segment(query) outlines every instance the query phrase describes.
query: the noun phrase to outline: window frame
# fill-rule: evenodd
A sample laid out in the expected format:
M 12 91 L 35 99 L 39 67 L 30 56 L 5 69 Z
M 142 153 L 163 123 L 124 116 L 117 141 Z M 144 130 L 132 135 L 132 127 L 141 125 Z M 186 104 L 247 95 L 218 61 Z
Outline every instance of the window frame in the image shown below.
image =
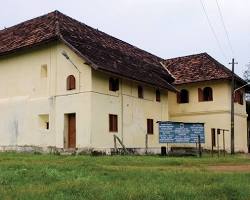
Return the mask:
M 240 104 L 240 105 L 244 105 L 244 93 L 241 91 L 239 90 L 235 92 L 234 95 L 234 102 Z
M 117 78 L 110 77 L 109 80 L 109 91 L 113 91 L 114 92 L 119 91 L 119 79 Z
M 155 93 L 156 95 L 156 102 L 161 102 L 161 93 L 159 89 L 156 89 Z
M 213 89 L 210 87 L 207 87 L 203 88 L 203 101 L 207 102 L 208 101 L 213 101 Z
M 144 90 L 142 86 L 140 85 L 139 84 L 137 88 L 138 92 L 138 98 L 143 99 L 144 97 Z
M 77 89 L 76 88 L 76 80 L 75 76 L 71 74 L 72 75 L 67 76 L 66 87 L 66 88 L 68 91 L 73 90 Z
M 181 89 L 180 92 L 177 93 L 177 103 L 182 104 L 189 103 L 189 91 L 186 89 Z M 185 98 L 186 101 L 183 100 L 184 97 L 182 96 L 184 91 L 185 93 L 186 91 L 186 100 Z
M 118 132 L 118 115 L 114 114 L 109 114 L 109 132 Z
M 154 120 L 149 118 L 147 120 L 147 134 L 152 135 L 154 134 Z

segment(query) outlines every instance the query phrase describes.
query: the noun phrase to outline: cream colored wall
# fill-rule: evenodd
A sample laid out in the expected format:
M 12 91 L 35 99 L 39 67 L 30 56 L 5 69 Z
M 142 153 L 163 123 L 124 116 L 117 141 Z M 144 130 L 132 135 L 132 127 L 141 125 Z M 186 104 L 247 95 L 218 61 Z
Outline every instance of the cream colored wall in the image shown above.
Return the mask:
M 172 93 L 169 94 L 169 110 L 170 120 L 174 121 L 189 122 L 200 122 L 205 123 L 205 143 L 204 147 L 211 150 L 211 128 L 217 128 L 230 130 L 231 128 L 230 122 L 231 100 L 231 92 L 230 83 L 226 81 L 212 81 L 210 82 L 206 82 L 189 84 L 178 86 L 179 90 L 183 89 L 187 89 L 189 91 L 189 95 L 190 103 L 180 104 L 177 103 L 176 94 Z M 243 151 L 247 152 L 247 121 L 246 106 L 245 101 L 243 106 L 235 102 L 235 151 Z M 205 87 L 211 87 L 213 90 L 213 101 L 203 102 L 198 102 L 198 88 L 203 88 Z M 225 138 L 226 148 L 229 152 L 230 150 L 231 141 L 230 137 L 230 131 L 225 133 Z M 219 144 L 222 149 L 222 135 L 220 135 Z
M 91 101 L 91 68 L 84 63 L 84 61 L 63 44 L 56 43 L 42 47 L 28 50 L 23 52 L 0 58 L 0 83 L 1 87 L 0 94 L 0 146 L 31 145 L 44 147 L 49 146 L 64 147 L 64 115 L 68 113 L 76 113 L 76 119 L 77 127 L 76 131 L 77 143 L 77 147 L 88 147 L 90 142 L 90 117 L 91 113 L 90 109 Z M 66 80 L 67 76 L 73 74 L 76 78 L 76 89 L 71 91 L 66 91 Z M 42 129 L 39 123 L 39 115 L 48 115 L 50 126 L 49 130 Z M 70 62 L 63 57 L 61 53 L 64 49 L 79 69 L 81 73 L 80 78 L 78 72 Z M 41 66 L 47 64 L 48 77 L 42 77 L 41 72 Z
M 28 50 L 0 58 L 0 83 L 1 87 L 0 94 L 0 146 L 24 145 L 65 147 L 67 128 L 65 121 L 65 114 L 76 113 L 76 148 L 109 148 L 114 146 L 113 133 L 109 132 L 108 114 L 118 114 L 118 135 L 127 147 L 137 148 L 144 148 L 148 117 L 154 120 L 154 134 L 149 136 L 148 148 L 160 147 L 157 121 L 173 120 L 178 121 L 205 122 L 206 130 L 206 147 L 210 147 L 210 131 L 211 127 L 230 129 L 230 85 L 225 82 L 207 83 L 206 86 L 211 86 L 214 90 L 214 102 L 198 102 L 197 88 L 205 85 L 194 84 L 184 87 L 190 90 L 190 104 L 177 105 L 175 94 L 171 92 L 161 91 L 161 102 L 155 102 L 155 88 L 144 85 L 144 99 L 138 99 L 137 94 L 137 83 L 120 78 L 120 90 L 116 92 L 109 91 L 109 75 L 95 71 L 67 47 L 59 42 Z M 236 150 L 246 150 L 246 120 L 245 105 L 236 105 L 235 132 Z M 66 91 L 66 77 L 71 74 L 76 77 L 76 90 Z M 39 115 L 49 115 L 50 129 L 46 130 L 39 125 Z M 67 60 L 62 56 L 61 51 L 66 51 L 69 56 L 80 72 Z M 41 76 L 41 65 L 47 65 L 47 77 Z M 229 144 L 227 139 L 227 149 Z
M 120 80 L 120 90 L 116 92 L 109 91 L 109 77 L 113 77 L 93 71 L 93 82 L 92 105 L 92 123 L 91 146 L 98 148 L 106 147 L 107 148 L 114 147 L 113 134 L 115 134 L 121 138 L 126 147 L 137 148 L 145 148 L 145 139 L 147 131 L 147 118 L 154 119 L 154 134 L 149 136 L 149 148 L 159 147 L 158 137 L 158 125 L 156 122 L 160 120 L 168 120 L 167 92 L 161 90 L 161 102 L 156 102 L 155 97 L 155 89 L 144 85 L 144 99 L 139 99 L 137 95 L 137 83 L 126 80 Z M 109 114 L 118 114 L 118 132 L 116 133 L 109 132 Z

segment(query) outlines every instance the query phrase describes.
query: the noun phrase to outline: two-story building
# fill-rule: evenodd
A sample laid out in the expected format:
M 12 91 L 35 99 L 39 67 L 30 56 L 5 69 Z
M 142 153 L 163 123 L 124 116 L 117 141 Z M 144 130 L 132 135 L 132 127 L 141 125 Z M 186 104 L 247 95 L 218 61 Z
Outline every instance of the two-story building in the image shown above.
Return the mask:
M 168 113 L 168 92 L 177 90 L 170 84 L 175 80 L 161 64 L 164 60 L 158 57 L 122 41 L 55 11 L 48 14 L 0 31 L 0 145 L 2 149 L 14 149 L 27 146 L 44 147 L 53 147 L 67 149 L 97 149 L 106 150 L 114 147 L 114 134 L 118 136 L 128 148 L 145 148 L 145 138 L 148 133 L 148 143 L 151 148 L 159 148 L 158 137 L 158 129 L 156 121 L 169 120 Z
M 27 21 L 6 29 L 0 30 L 0 150 L 12 150 L 37 147 L 45 149 L 49 148 L 110 151 L 114 146 L 114 135 L 118 136 L 126 147 L 144 151 L 147 145 L 149 151 L 158 152 L 163 144 L 159 144 L 159 133 L 157 121 L 205 122 L 206 142 L 204 147 L 210 149 L 212 143 L 216 146 L 216 140 L 211 138 L 211 129 L 217 128 L 230 129 L 230 71 L 207 54 L 202 54 L 165 60 L 77 21 L 55 10 L 55 12 Z M 236 109 L 235 120 L 235 151 L 247 151 L 247 142 L 246 135 L 247 129 L 244 92 L 240 91 L 237 96 L 235 105 Z M 226 134 L 226 147 L 229 151 L 230 141 L 230 133 Z M 240 85 L 245 84 L 243 80 L 238 77 L 236 82 Z
M 169 99 L 169 116 L 171 121 L 192 122 L 200 122 L 205 123 L 205 143 L 204 147 L 207 149 L 212 149 L 212 144 L 216 150 L 218 146 L 217 133 L 215 130 L 220 129 L 228 130 L 225 133 L 225 142 L 226 150 L 230 152 L 231 140 L 231 79 L 232 75 L 231 71 L 206 53 L 199 54 L 175 58 L 167 59 L 164 63 L 168 70 L 174 76 L 175 80 L 174 84 L 178 89 L 180 91 L 176 94 L 170 92 Z M 247 115 L 246 111 L 245 88 L 235 91 L 234 108 L 235 106 L 235 120 L 234 124 L 235 136 L 235 151 L 246 152 L 248 151 Z M 235 89 L 247 83 L 235 74 Z M 218 136 L 220 149 L 223 149 L 223 134 L 222 133 Z

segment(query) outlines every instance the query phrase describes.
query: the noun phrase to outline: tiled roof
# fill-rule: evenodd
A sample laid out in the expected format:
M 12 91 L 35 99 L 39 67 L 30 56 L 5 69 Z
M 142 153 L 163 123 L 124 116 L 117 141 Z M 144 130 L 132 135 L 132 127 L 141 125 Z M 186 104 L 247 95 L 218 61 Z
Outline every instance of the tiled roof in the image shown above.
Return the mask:
M 31 20 L 30 20 L 6 29 L 0 30 L 0 56 L 12 53 L 24 49 L 33 47 L 42 44 L 57 40 L 61 41 L 71 48 L 75 52 L 89 63 L 94 69 L 114 74 L 137 81 L 146 83 L 154 86 L 171 90 L 176 90 L 170 83 L 174 81 L 174 79 L 160 63 L 164 61 L 163 59 L 149 53 L 98 30 L 90 27 L 67 16 L 57 11 L 45 15 Z
M 164 60 L 164 64 L 172 75 L 174 76 L 175 80 L 174 84 L 178 85 L 179 84 L 191 83 L 196 82 L 215 80 L 226 79 L 231 79 L 232 75 L 230 70 L 206 53 L 200 53 L 202 54 L 198 54 L 180 57 Z M 245 83 L 241 78 L 236 75 L 235 74 L 236 79 L 240 82 Z

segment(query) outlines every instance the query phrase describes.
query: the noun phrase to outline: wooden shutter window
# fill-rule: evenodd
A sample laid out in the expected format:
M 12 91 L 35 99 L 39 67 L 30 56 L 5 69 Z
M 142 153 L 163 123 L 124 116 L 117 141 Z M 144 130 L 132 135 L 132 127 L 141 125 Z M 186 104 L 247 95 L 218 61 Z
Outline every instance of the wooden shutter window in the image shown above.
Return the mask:
M 179 94 L 179 103 L 189 103 L 189 94 L 188 90 L 184 89 L 182 89 Z
M 153 134 L 153 119 L 147 119 L 147 134 Z
M 160 90 L 157 89 L 156 92 L 156 101 L 159 102 L 161 101 L 161 95 Z
M 109 131 L 112 132 L 118 132 L 118 116 L 117 115 L 109 114 Z
M 76 80 L 75 82 L 75 77 L 73 75 L 69 75 L 67 78 L 67 90 L 72 90 L 76 88 L 76 83 L 75 85 Z
M 142 86 L 138 86 L 138 98 L 143 98 L 143 87 Z
M 201 102 L 203 101 L 203 90 L 200 88 L 198 88 L 198 101 Z
M 234 101 L 235 103 L 238 102 L 238 96 L 237 92 L 235 93 L 234 94 Z
M 180 93 L 181 92 L 177 92 L 176 94 L 177 102 L 179 105 L 181 101 L 179 100 L 181 100 L 180 96 L 181 98 Z
M 203 101 L 213 101 L 213 91 L 211 87 L 205 87 L 203 90 Z
M 244 99 L 243 96 L 244 96 L 242 92 L 240 92 L 239 99 L 239 104 L 242 105 L 244 104 L 243 99 Z
M 109 90 L 112 91 L 118 91 L 119 89 L 119 79 L 110 78 L 109 81 Z

